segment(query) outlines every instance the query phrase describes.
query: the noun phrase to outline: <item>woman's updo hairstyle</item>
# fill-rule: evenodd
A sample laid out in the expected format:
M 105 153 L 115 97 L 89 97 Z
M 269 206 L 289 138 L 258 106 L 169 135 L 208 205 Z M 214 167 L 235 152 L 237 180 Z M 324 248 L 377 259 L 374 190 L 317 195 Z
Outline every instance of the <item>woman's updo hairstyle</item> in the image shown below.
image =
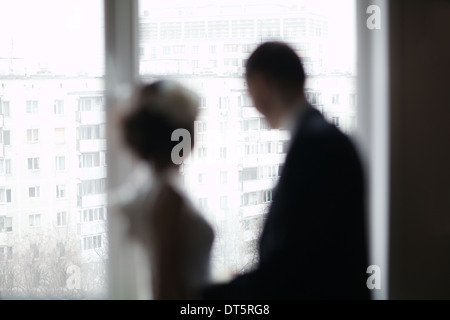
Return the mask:
M 191 135 L 192 146 L 193 145 L 194 135 L 194 125 L 198 112 L 198 97 L 193 93 L 174 81 L 165 80 L 155 82 L 151 84 L 142 86 L 137 92 L 133 99 L 130 113 L 125 116 L 123 123 L 124 139 L 133 152 L 141 158 L 145 160 L 166 162 L 171 160 L 171 154 L 173 147 L 177 145 L 180 141 L 172 141 L 171 137 L 173 132 L 178 129 L 186 129 Z

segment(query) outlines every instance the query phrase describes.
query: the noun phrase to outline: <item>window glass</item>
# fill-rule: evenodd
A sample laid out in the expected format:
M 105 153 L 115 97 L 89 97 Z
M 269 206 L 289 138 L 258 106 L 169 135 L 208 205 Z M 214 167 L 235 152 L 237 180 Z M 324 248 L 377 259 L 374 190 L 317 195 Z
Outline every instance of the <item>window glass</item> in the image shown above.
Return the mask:
M 85 222 L 78 219 L 78 212 L 92 207 L 101 208 L 106 207 L 105 181 L 107 172 L 98 166 L 100 152 L 105 152 L 106 146 L 104 131 L 104 52 L 103 1 L 97 0 L 13 0 L 0 0 L 0 65 L 0 256 L 8 257 L 8 268 L 0 267 L 0 279 L 8 279 L 0 282 L 0 297 L 26 298 L 76 298 L 103 297 L 106 293 L 106 268 L 108 258 L 103 239 L 107 238 L 104 214 L 95 220 Z M 83 242 L 85 238 L 91 239 L 90 246 L 97 251 L 85 251 Z M 80 154 L 87 165 L 78 166 Z
M 140 0 L 139 14 L 140 38 L 139 46 L 146 52 L 158 52 L 154 55 L 146 54 L 140 56 L 140 73 L 143 80 L 149 82 L 164 78 L 175 79 L 198 93 L 201 99 L 199 121 L 196 126 L 196 144 L 190 158 L 183 165 L 184 185 L 188 194 L 213 226 L 216 234 L 213 250 L 213 269 L 218 272 L 237 273 L 252 269 L 257 261 L 257 242 L 265 216 L 269 209 L 272 199 L 272 189 L 278 178 L 288 149 L 289 132 L 281 130 L 273 130 L 253 106 L 253 102 L 247 91 L 244 75 L 246 61 L 253 50 L 260 44 L 269 40 L 281 40 L 290 44 L 302 59 L 308 77 L 305 87 L 307 100 L 331 122 L 348 134 L 356 128 L 356 67 L 355 13 L 355 0 L 303 0 L 257 1 L 241 0 L 200 2 L 192 0 L 169 0 L 162 2 Z

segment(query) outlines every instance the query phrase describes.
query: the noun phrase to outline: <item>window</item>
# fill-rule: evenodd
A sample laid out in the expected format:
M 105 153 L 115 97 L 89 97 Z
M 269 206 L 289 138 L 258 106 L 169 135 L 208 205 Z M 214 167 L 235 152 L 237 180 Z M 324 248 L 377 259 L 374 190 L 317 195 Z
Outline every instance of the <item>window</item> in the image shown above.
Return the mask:
M 13 259 L 13 247 L 11 246 L 0 246 L 0 262 L 8 261 Z
M 205 176 L 207 176 L 203 173 L 199 173 L 198 176 L 198 183 L 200 184 L 205 183 Z
M 11 144 L 11 135 L 9 130 L 3 130 L 3 144 L 7 146 L 10 146 Z
M 61 212 L 57 212 L 57 226 L 61 227 L 62 226 L 67 226 L 67 212 L 63 211 Z
M 40 159 L 38 158 L 28 158 L 27 160 L 28 166 L 28 170 L 33 171 L 39 170 L 40 168 Z
M 200 100 L 200 108 L 204 109 L 207 108 L 207 101 L 206 97 L 201 97 Z
M 272 201 L 272 191 L 270 190 L 265 190 L 267 191 L 263 191 L 263 201 L 264 203 L 268 203 Z
M 226 196 L 221 196 L 220 199 L 220 208 L 221 210 L 225 210 L 228 209 L 228 197 Z
M 227 148 L 225 147 L 221 147 L 220 150 L 220 158 L 222 159 L 226 159 L 227 157 Z
M 41 224 L 41 215 L 39 214 L 32 214 L 34 215 L 29 215 L 29 226 L 32 227 L 39 227 Z
M 222 185 L 226 185 L 228 182 L 228 173 L 225 171 L 221 171 L 220 174 L 220 182 Z
M 208 199 L 206 198 L 199 198 L 199 208 L 202 209 L 206 209 L 208 206 Z
M 332 117 L 332 123 L 337 127 L 341 126 L 340 125 L 339 117 Z
M 107 226 L 104 222 L 83 229 L 77 224 L 70 225 L 71 213 L 93 208 L 105 208 L 107 204 L 105 193 L 96 193 L 104 188 L 101 181 L 94 182 L 82 189 L 83 182 L 89 179 L 102 180 L 107 178 L 105 168 L 95 167 L 85 170 L 78 168 L 78 156 L 88 153 L 99 153 L 102 166 L 107 148 L 105 137 L 105 120 L 104 15 L 105 9 L 102 0 L 74 1 L 68 6 L 57 1 L 51 7 L 28 0 L 1 7 L 0 30 L 9 30 L 0 33 L 1 53 L 1 57 L 0 109 L 0 148 L 0 186 L 0 246 L 14 246 L 14 259 L 8 262 L 8 280 L 1 275 L 4 270 L 0 266 L 0 297 L 18 299 L 46 298 L 50 295 L 71 299 L 81 297 L 105 297 L 107 281 L 105 267 L 108 263 L 108 252 L 97 252 L 93 255 L 83 253 L 83 239 L 89 235 L 107 235 Z M 79 287 L 72 289 L 66 286 L 67 268 L 72 263 L 80 268 Z M 150 37 L 158 36 L 159 23 L 149 25 L 148 33 Z M 150 58 L 150 46 L 139 44 L 147 50 L 142 58 Z M 158 53 L 162 53 L 162 46 L 156 41 L 154 46 Z M 96 194 L 90 197 L 83 197 L 82 191 Z M 92 263 L 101 266 L 93 270 Z M 170 42 L 169 46 L 184 45 Z M 30 258 L 39 259 L 35 264 Z M 30 267 L 24 272 L 25 263 Z M 65 278 L 61 281 L 61 272 Z M 67 260 L 60 260 L 63 255 Z M 102 216 L 107 212 L 103 209 Z
M 224 65 L 227 66 L 237 67 L 238 65 L 239 60 L 234 58 L 235 59 L 224 59 Z
M 84 222 L 102 221 L 105 220 L 105 209 L 102 207 L 96 207 L 94 208 L 84 209 L 82 213 L 81 221 Z
M 27 101 L 26 104 L 26 113 L 29 114 L 37 114 L 38 112 L 38 101 L 36 101 L 32 100 L 34 101 Z
M 259 130 L 260 128 L 260 119 L 258 118 L 256 119 L 248 119 L 243 121 L 242 124 L 242 130 L 245 131 L 252 131 Z
M 0 216 L 0 232 L 12 232 L 13 230 L 12 223 L 13 219 L 12 217 Z
M 57 185 L 56 188 L 56 198 L 61 199 L 61 198 L 65 198 L 66 196 L 66 186 L 64 185 Z
M 314 106 L 319 105 L 322 103 L 321 93 L 317 92 L 307 92 L 306 94 L 306 98 L 310 104 Z
M 55 144 L 60 145 L 65 144 L 65 129 L 63 128 L 58 128 L 54 130 Z
M 66 170 L 65 161 L 65 156 L 56 156 L 55 159 L 55 167 L 56 171 L 64 171 Z
M 11 160 L 9 159 L 0 159 L 0 174 L 5 174 L 10 175 L 11 173 Z
M 5 117 L 9 117 L 10 115 L 10 102 L 8 101 L 1 101 L 0 105 L 1 109 L 1 114 Z
M 27 142 L 30 143 L 35 143 L 39 141 L 39 130 L 37 129 L 28 129 L 27 132 Z
M 332 99 L 332 104 L 336 104 L 334 105 L 341 103 L 339 102 L 340 98 L 340 95 L 338 94 L 333 94 Z
M 101 194 L 106 192 L 106 179 L 96 179 L 94 180 L 90 180 L 82 181 L 82 195 L 84 196 L 88 195 Z
M 34 187 L 29 187 L 28 190 L 28 194 L 30 198 L 36 198 L 40 197 L 40 187 L 38 186 Z
M 102 111 L 104 108 L 104 103 L 103 96 L 95 96 L 91 97 L 80 97 L 79 102 L 79 111 L 85 112 L 94 111 Z
M 312 105 L 331 120 L 331 116 L 339 115 L 341 122 L 355 115 L 356 106 L 351 106 L 347 99 L 356 86 L 356 68 L 353 49 L 355 44 L 336 46 L 334 39 L 344 40 L 338 34 L 354 34 L 352 7 L 344 14 L 331 11 L 313 1 L 305 1 L 294 7 L 290 1 L 281 0 L 274 4 L 243 0 L 236 4 L 217 1 L 213 6 L 204 6 L 192 0 L 183 0 L 183 6 L 168 3 L 161 6 L 150 0 L 139 0 L 141 12 L 147 11 L 148 15 L 140 24 L 156 21 L 160 23 L 181 23 L 181 38 L 152 41 L 150 34 L 141 39 L 139 46 L 149 42 L 161 53 L 167 45 L 170 49 L 171 56 L 142 57 L 139 62 L 141 79 L 144 83 L 160 77 L 168 77 L 176 80 L 194 91 L 201 97 L 208 97 L 200 102 L 202 108 L 199 114 L 202 124 L 195 124 L 195 133 L 199 134 L 189 164 L 183 167 L 185 178 L 194 180 L 184 186 L 195 195 L 199 206 L 208 214 L 218 239 L 213 250 L 213 265 L 219 269 L 246 270 L 253 265 L 250 256 L 255 253 L 253 249 L 237 240 L 245 238 L 241 227 L 245 219 L 252 218 L 259 224 L 263 222 L 268 207 L 272 200 L 271 190 L 277 182 L 289 143 L 289 133 L 285 130 L 273 130 L 256 109 L 250 96 L 245 78 L 245 63 L 258 44 L 268 40 L 278 40 L 288 42 L 302 58 L 305 71 L 308 75 L 305 85 L 306 98 Z M 209 173 L 208 182 L 217 183 L 220 190 L 206 187 L 197 181 L 205 181 L 203 174 Z M 174 55 L 172 47 L 185 45 L 187 55 Z M 224 200 L 220 197 L 227 197 L 228 210 L 240 215 L 223 215 Z M 331 47 L 339 51 L 340 60 L 328 53 Z M 208 166 L 217 166 L 215 175 L 208 171 Z M 252 238 L 257 239 L 257 234 L 252 232 Z M 140 30 L 146 30 L 146 26 L 141 25 Z M 234 235 L 228 235 L 231 227 Z
M 183 46 L 174 46 L 173 49 L 173 53 L 176 54 L 184 54 L 185 52 L 185 47 Z
M 224 47 L 224 52 L 238 52 L 239 46 L 240 45 L 234 44 L 225 44 Z
M 205 159 L 207 155 L 207 151 L 206 147 L 201 146 L 201 147 L 198 148 L 198 158 L 201 159 Z
M 84 250 L 88 250 L 100 248 L 102 247 L 102 239 L 101 235 L 97 235 L 93 236 L 83 237 L 83 248 Z
M 105 131 L 104 125 L 84 125 L 86 126 L 81 126 L 79 129 L 80 140 L 87 140 L 104 139 L 105 135 L 104 134 L 104 129 Z
M 64 100 L 55 100 L 54 103 L 54 114 L 57 115 L 63 115 L 64 113 Z
M 196 124 L 197 132 L 198 133 L 203 133 L 207 131 L 207 123 L 205 122 L 199 121 L 198 120 Z
M 11 189 L 1 188 L 0 189 L 0 203 L 11 203 L 12 201 L 12 194 Z
M 94 153 L 88 153 L 82 154 L 79 158 L 79 167 L 82 168 L 86 168 L 99 167 L 100 165 L 100 153 L 98 152 Z

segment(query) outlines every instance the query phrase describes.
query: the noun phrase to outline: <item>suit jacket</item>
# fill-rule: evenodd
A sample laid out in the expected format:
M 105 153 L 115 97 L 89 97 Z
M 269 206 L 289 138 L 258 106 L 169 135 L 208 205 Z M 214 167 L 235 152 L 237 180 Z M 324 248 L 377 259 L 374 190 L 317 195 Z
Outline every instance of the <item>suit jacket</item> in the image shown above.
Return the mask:
M 317 110 L 309 106 L 298 120 L 298 130 L 294 132 L 281 176 L 273 194 L 273 201 L 265 223 L 259 246 L 259 264 L 254 271 L 237 277 L 229 283 L 209 287 L 202 293 L 205 299 L 369 299 L 370 295 L 366 285 L 368 264 L 365 225 L 364 184 L 362 167 L 356 151 L 349 138 L 325 120 Z

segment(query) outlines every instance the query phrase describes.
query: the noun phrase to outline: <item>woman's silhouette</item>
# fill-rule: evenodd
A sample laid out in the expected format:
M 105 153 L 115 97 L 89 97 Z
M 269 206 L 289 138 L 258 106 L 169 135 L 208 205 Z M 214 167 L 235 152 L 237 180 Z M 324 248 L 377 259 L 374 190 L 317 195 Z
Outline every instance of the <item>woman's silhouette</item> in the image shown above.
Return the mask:
M 122 121 L 124 141 L 132 152 L 152 168 L 155 180 L 124 206 L 123 210 L 129 219 L 131 235 L 140 241 L 147 252 L 150 260 L 153 295 L 155 299 L 196 299 L 196 294 L 208 282 L 210 252 L 213 239 L 213 232 L 211 228 L 190 203 L 180 188 L 179 179 L 179 167 L 171 159 L 172 149 L 180 142 L 171 140 L 173 132 L 178 129 L 186 129 L 193 138 L 194 124 L 198 111 L 198 103 L 195 95 L 173 81 L 159 81 L 152 84 L 141 87 L 133 100 L 131 110 Z

